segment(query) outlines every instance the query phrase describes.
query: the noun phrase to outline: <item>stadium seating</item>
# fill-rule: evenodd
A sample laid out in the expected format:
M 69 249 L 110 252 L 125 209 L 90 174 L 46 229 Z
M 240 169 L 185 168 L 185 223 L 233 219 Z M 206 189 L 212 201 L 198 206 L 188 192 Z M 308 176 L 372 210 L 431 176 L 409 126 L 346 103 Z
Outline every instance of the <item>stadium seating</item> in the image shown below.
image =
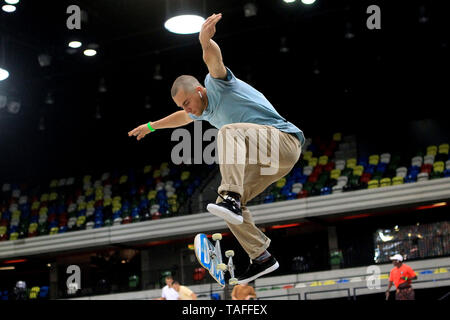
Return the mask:
M 44 235 L 53 235 L 73 231 L 113 226 L 169 217 L 181 214 L 179 210 L 200 184 L 207 171 L 203 168 L 196 173 L 192 166 L 184 168 L 177 166 L 170 167 L 168 163 L 163 163 L 158 166 L 146 165 L 141 171 L 130 170 L 106 172 L 99 176 L 89 175 L 59 179 L 52 179 L 47 187 L 31 188 L 27 186 L 7 183 L 3 184 L 0 194 L 0 241 L 28 238 Z M 379 154 L 359 154 L 355 136 L 344 136 L 340 133 L 335 133 L 330 140 L 320 138 L 306 139 L 300 159 L 288 175 L 280 179 L 267 189 L 260 201 L 264 203 L 367 189 L 381 188 L 425 181 L 450 176 L 449 143 L 428 146 L 411 157 L 387 152 Z
M 178 214 L 181 207 L 200 184 L 208 170 L 199 170 L 189 171 L 181 166 L 169 167 L 169 163 L 163 163 L 158 167 L 146 166 L 137 173 L 133 170 L 110 172 L 106 172 L 97 177 L 87 175 L 78 178 L 72 177 L 61 179 L 52 179 L 47 187 L 40 186 L 32 189 L 24 185 L 9 184 L 5 183 L 2 187 L 0 194 L 0 241 L 21 239 L 44 235 L 53 235 L 70 231 L 83 230 L 169 217 Z

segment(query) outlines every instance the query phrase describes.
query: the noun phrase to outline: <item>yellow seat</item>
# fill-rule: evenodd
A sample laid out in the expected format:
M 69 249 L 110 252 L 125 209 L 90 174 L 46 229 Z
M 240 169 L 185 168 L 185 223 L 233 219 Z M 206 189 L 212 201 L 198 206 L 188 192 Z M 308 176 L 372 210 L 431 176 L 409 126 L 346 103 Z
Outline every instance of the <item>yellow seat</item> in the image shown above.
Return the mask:
M 368 189 L 377 188 L 379 187 L 379 181 L 375 179 L 374 180 L 370 180 L 368 183 Z
M 379 155 L 374 154 L 374 155 L 369 156 L 369 164 L 374 165 L 378 165 L 379 161 Z
M 147 199 L 150 200 L 155 199 L 157 194 L 156 190 L 152 190 L 148 192 Z
M 318 160 L 317 157 L 312 157 L 308 162 L 308 166 L 314 167 L 318 164 Z
M 442 173 L 445 169 L 445 163 L 442 161 L 438 161 L 433 164 L 433 171 L 438 173 Z
M 44 193 L 43 195 L 42 193 L 40 200 L 41 202 L 45 202 L 48 201 L 49 197 L 50 196 L 46 193 Z
M 312 151 L 306 151 L 303 156 L 303 158 L 304 160 L 308 161 L 312 158 L 313 154 Z
M 78 227 L 82 225 L 86 222 L 86 218 L 85 216 L 81 216 L 77 219 L 76 223 Z
M 447 143 L 446 143 L 439 145 L 438 153 L 439 152 L 441 154 L 449 154 L 449 144 Z
M 161 177 L 161 171 L 159 170 L 155 170 L 153 174 L 153 178 L 157 178 Z
M 39 201 L 35 201 L 34 203 L 33 201 L 31 208 L 32 210 L 36 210 L 39 209 L 40 206 L 40 202 Z
M 431 145 L 427 147 L 426 151 L 426 155 L 434 155 L 434 156 L 436 155 L 438 150 L 437 146 L 433 145 Z
M 181 176 L 181 180 L 184 181 L 188 179 L 189 179 L 190 175 L 190 172 L 189 171 L 186 171 L 182 172 Z
M 400 185 L 404 183 L 404 178 L 400 176 L 397 176 L 393 178 L 392 181 L 392 185 Z
M 334 133 L 333 136 L 333 141 L 341 141 L 342 139 L 342 134 L 338 132 L 339 133 Z
M 39 215 L 43 214 L 47 214 L 48 212 L 48 208 L 46 207 L 41 207 L 39 210 Z
M 144 174 L 146 174 L 150 172 L 151 172 L 151 170 L 152 166 L 150 165 L 146 165 L 144 168 Z
M 55 179 L 51 181 L 50 184 L 50 188 L 56 188 L 58 185 L 58 181 Z
M 83 201 L 79 203 L 78 206 L 78 210 L 82 210 L 86 209 L 86 202 Z
M 392 186 L 391 185 L 391 179 L 386 177 L 386 178 L 381 179 L 380 183 L 380 187 Z
M 127 182 L 128 178 L 128 177 L 127 175 L 123 175 L 120 177 L 119 184 L 123 184 Z
M 54 227 L 52 228 L 51 229 L 49 234 L 51 235 L 54 235 L 58 233 L 59 228 L 58 227 Z
M 278 188 L 282 188 L 286 183 L 286 178 L 283 178 L 279 179 L 276 183 L 276 187 Z
M 40 287 L 34 286 L 36 287 L 32 287 L 29 294 L 29 299 L 37 299 L 38 295 L 40 291 Z
M 58 198 L 58 194 L 56 192 L 52 192 L 50 195 L 49 199 L 51 200 L 49 201 L 53 201 L 57 199 Z
M 17 240 L 19 235 L 19 233 L 17 232 L 12 233 L 10 234 L 10 238 L 8 239 L 13 240 Z
M 319 160 L 319 165 L 326 165 L 328 162 L 328 156 L 324 155 L 320 157 Z
M 361 176 L 362 175 L 364 171 L 364 167 L 361 165 L 357 166 L 356 165 L 353 169 L 353 175 L 357 176 Z
M 331 179 L 335 179 L 337 180 L 341 174 L 341 170 L 337 169 L 334 169 L 332 170 L 330 175 Z
M 4 236 L 2 235 L 6 234 L 7 231 L 7 227 L 5 226 L 0 226 L 0 236 Z
M 357 160 L 355 159 L 357 158 L 349 158 L 351 159 L 347 159 L 346 163 L 346 167 L 349 168 L 353 169 L 356 165 Z
M 85 175 L 83 178 L 83 180 L 84 184 L 89 183 L 91 180 L 91 176 L 89 175 Z

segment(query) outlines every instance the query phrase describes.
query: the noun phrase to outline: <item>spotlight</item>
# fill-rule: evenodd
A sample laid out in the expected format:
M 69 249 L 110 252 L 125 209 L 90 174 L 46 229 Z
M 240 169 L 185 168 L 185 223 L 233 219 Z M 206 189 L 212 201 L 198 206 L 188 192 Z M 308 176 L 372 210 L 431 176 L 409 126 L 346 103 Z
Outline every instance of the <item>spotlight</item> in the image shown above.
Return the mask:
M 0 95 L 0 110 L 6 107 L 7 101 L 7 97 L 3 95 Z
M 282 0 L 286 3 L 291 3 L 296 2 L 296 0 Z
M 6 69 L 0 68 L 0 81 L 2 81 L 8 78 L 9 77 L 9 73 Z
M 249 17 L 256 16 L 258 11 L 257 6 L 253 3 L 248 3 L 244 5 L 244 13 L 245 17 Z
M 161 67 L 160 64 L 157 64 L 155 67 L 155 71 L 153 77 L 154 80 L 162 80 L 163 78 L 161 74 L 161 69 L 160 71 Z
M 93 49 L 85 49 L 87 50 L 83 50 L 85 51 L 83 52 L 85 56 L 91 57 L 96 55 L 97 53 L 97 51 Z
M 200 32 L 202 24 L 206 20 L 202 17 L 204 16 L 205 0 L 165 0 L 166 8 L 166 20 L 163 26 L 170 32 L 178 34 L 191 34 Z
M 347 39 L 351 39 L 355 37 L 355 36 L 352 30 L 352 24 L 349 22 L 347 22 L 346 25 L 346 29 L 345 38 Z
M 286 37 L 282 37 L 281 39 L 280 52 L 285 53 L 289 52 L 289 48 L 287 46 L 287 39 Z
M 39 64 L 41 67 L 45 67 L 50 66 L 52 58 L 50 55 L 46 54 L 42 54 L 38 56 L 38 60 Z
M 19 0 L 5 0 L 6 3 L 12 5 L 18 4 L 19 2 Z
M 104 93 L 107 92 L 106 83 L 105 85 L 105 80 L 106 79 L 102 78 L 101 77 L 99 87 L 99 91 L 100 93 Z
M 12 5 L 3 5 L 2 8 L 3 11 L 9 13 L 15 12 L 16 11 L 16 7 Z
M 45 131 L 45 118 L 42 116 L 41 116 L 39 121 L 38 130 L 41 131 Z
M 20 111 L 21 106 L 20 102 L 16 101 L 10 101 L 7 105 L 8 112 L 12 114 L 18 114 Z
M 46 104 L 50 105 L 54 104 L 54 99 L 52 94 L 50 93 L 48 93 L 46 98 L 45 101 Z
M 70 42 L 69 42 L 68 46 L 71 48 L 75 48 L 73 49 L 79 48 L 83 45 L 82 44 L 80 41 L 72 41 Z
M 316 1 L 314 0 L 301 0 L 303 4 L 309 5 L 314 3 Z
M 197 15 L 182 15 L 176 16 L 171 18 L 166 21 L 164 25 L 167 30 L 173 33 L 180 34 L 191 34 L 200 32 L 202 24 L 206 20 L 202 17 Z
M 145 109 L 150 110 L 152 106 L 151 107 L 150 98 L 151 97 L 147 96 L 145 98 L 145 106 L 144 104 Z

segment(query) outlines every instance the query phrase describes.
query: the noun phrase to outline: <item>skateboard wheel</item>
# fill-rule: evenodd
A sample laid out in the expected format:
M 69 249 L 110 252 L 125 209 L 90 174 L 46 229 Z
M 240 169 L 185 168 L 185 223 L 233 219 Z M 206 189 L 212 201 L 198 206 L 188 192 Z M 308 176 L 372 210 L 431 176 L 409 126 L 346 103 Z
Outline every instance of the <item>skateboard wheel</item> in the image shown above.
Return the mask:
M 223 263 L 219 264 L 217 264 L 217 268 L 219 271 L 223 271 L 227 270 L 227 265 Z
M 233 257 L 234 255 L 234 251 L 233 250 L 229 250 L 225 252 L 225 256 L 228 258 L 229 257 Z
M 239 281 L 235 278 L 230 278 L 229 280 L 229 284 L 232 285 L 236 285 L 238 282 Z
M 214 241 L 218 240 L 222 240 L 222 234 L 220 233 L 216 233 L 212 235 L 212 238 Z

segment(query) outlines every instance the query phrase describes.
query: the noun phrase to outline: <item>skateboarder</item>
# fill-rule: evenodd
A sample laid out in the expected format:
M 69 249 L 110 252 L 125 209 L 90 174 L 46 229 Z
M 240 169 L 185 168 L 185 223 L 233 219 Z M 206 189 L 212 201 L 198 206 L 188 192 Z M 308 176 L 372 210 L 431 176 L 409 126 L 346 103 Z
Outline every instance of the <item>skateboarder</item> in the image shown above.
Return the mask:
M 230 229 L 250 258 L 251 262 L 246 272 L 238 278 L 238 283 L 247 283 L 278 268 L 279 264 L 267 250 L 271 240 L 255 225 L 250 212 L 246 204 L 273 183 L 289 173 L 299 158 L 305 139 L 302 131 L 279 114 L 263 94 L 235 76 L 229 68 L 224 65 L 220 49 L 216 42 L 212 40 L 217 22 L 222 18 L 222 14 L 213 14 L 203 23 L 199 36 L 200 43 L 203 51 L 203 59 L 209 71 L 205 79 L 204 88 L 194 76 L 182 75 L 174 81 L 171 92 L 174 102 L 183 109 L 157 121 L 144 124 L 129 132 L 129 136 L 136 136 L 138 141 L 155 129 L 172 128 L 183 126 L 195 120 L 205 120 L 219 129 L 218 140 L 219 163 L 222 181 L 218 189 L 219 198 L 206 207 L 209 212 L 224 219 Z M 225 147 L 237 136 L 243 138 L 237 145 L 237 153 L 245 156 L 245 162 L 223 161 L 226 152 L 231 152 Z M 251 158 L 252 151 L 261 149 L 263 145 L 268 149 L 272 159 L 276 157 L 275 170 L 262 172 L 270 166 L 260 159 Z M 248 138 L 256 134 L 258 139 Z M 271 160 L 270 168 L 274 167 Z

